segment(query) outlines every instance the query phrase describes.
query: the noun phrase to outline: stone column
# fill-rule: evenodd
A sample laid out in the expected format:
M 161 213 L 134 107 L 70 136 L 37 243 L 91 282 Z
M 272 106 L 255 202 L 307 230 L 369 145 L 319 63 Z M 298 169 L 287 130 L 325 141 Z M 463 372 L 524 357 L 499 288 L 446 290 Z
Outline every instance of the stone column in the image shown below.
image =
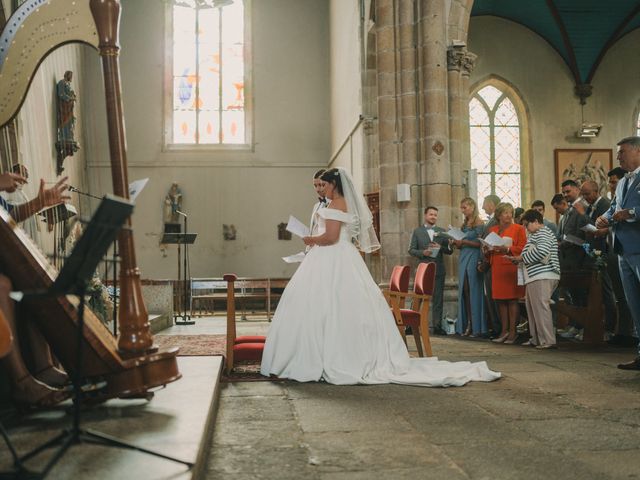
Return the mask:
M 416 110 L 416 65 L 414 8 L 412 0 L 381 0 L 376 2 L 376 42 L 378 79 L 378 112 L 380 203 L 380 234 L 383 247 L 381 254 L 381 275 L 383 280 L 387 279 L 394 265 L 407 263 L 410 259 L 407 252 L 411 233 L 417 224 L 418 200 L 414 190 L 411 202 L 397 203 L 396 188 L 398 183 L 419 184 L 417 173 L 418 143 Z
M 448 83 L 449 125 L 450 168 L 452 183 L 452 212 L 451 221 L 453 225 L 460 225 L 463 219 L 458 207 L 462 198 L 467 196 L 467 187 L 462 184 L 470 167 L 469 118 L 468 108 L 469 98 L 469 79 L 475 60 L 476 56 L 466 50 L 465 46 L 451 46 L 447 52 Z M 448 259 L 447 268 L 448 276 L 445 289 L 444 312 L 451 318 L 457 318 L 457 305 L 459 292 L 457 277 L 457 256 Z
M 451 214 L 451 172 L 450 168 L 449 131 L 447 87 L 446 13 L 445 0 L 422 0 L 419 2 L 420 62 L 422 107 L 423 111 L 419 113 L 422 119 L 421 144 L 422 149 L 421 182 L 424 186 L 423 191 L 424 205 L 435 205 L 440 209 L 440 223 L 448 224 Z
M 461 224 L 462 216 L 457 207 L 462 199 L 467 195 L 467 187 L 463 183 L 470 168 L 469 117 L 468 105 L 469 101 L 469 78 L 475 62 L 476 55 L 469 52 L 462 46 L 451 46 L 447 52 L 448 79 L 449 127 L 449 135 L 450 161 L 452 185 L 452 204 L 453 210 L 451 219 L 453 224 Z

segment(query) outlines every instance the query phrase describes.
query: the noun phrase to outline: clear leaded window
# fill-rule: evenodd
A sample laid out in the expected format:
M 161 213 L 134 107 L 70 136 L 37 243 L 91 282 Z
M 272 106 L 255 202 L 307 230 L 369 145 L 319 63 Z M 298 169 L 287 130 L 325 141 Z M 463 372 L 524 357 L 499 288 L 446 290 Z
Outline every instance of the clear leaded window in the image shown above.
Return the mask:
M 245 0 L 236 0 L 223 7 L 214 7 L 212 0 L 174 0 L 172 6 L 172 79 L 171 124 L 166 133 L 170 137 L 166 143 L 180 145 L 240 145 L 248 143 L 245 92 L 247 72 L 245 66 Z
M 493 86 L 489 85 L 480 89 L 472 98 L 469 105 L 470 127 L 471 167 L 477 170 L 477 185 L 478 205 L 482 206 L 483 198 L 490 194 L 497 194 L 502 201 L 512 203 L 515 207 L 521 205 L 521 129 L 517 111 L 513 103 L 504 92 Z

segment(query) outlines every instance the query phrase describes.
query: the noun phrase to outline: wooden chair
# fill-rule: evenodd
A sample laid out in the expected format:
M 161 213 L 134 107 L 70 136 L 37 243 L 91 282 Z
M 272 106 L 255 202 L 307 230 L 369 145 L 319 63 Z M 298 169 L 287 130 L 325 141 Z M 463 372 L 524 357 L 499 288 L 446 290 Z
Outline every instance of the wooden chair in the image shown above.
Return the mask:
M 397 325 L 406 342 L 404 331 L 407 327 L 411 327 L 415 341 L 419 356 L 432 356 L 432 350 L 430 340 L 428 315 L 435 282 L 436 267 L 435 263 L 420 263 L 417 268 L 414 280 L 414 287 L 413 292 L 402 295 L 394 294 L 389 295 L 390 302 Z M 404 298 L 411 298 L 412 304 L 410 309 L 404 308 Z
M 226 274 L 222 277 L 227 283 L 227 326 L 226 365 L 225 367 L 227 374 L 230 374 L 236 364 L 241 361 L 256 362 L 261 362 L 266 336 L 236 336 L 236 330 L 235 297 L 235 283 L 238 277 L 234 274 Z

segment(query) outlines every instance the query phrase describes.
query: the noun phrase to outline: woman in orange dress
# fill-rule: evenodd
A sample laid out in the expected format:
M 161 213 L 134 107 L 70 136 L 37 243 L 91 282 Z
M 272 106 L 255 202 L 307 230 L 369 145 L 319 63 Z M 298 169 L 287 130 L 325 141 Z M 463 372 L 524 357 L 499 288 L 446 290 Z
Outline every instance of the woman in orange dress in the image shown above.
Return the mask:
M 508 203 L 500 203 L 496 208 L 495 214 L 498 224 L 490 228 L 489 232 L 493 232 L 503 238 L 509 237 L 512 245 L 494 247 L 485 251 L 491 263 L 492 283 L 493 287 L 492 298 L 496 301 L 502 328 L 500 336 L 493 341 L 499 343 L 513 344 L 517 336 L 516 325 L 519 314 L 518 300 L 525 295 L 525 286 L 518 286 L 517 275 L 517 266 L 510 261 L 508 256 L 516 256 L 520 255 L 527 241 L 525 227 L 513 222 L 514 207 Z

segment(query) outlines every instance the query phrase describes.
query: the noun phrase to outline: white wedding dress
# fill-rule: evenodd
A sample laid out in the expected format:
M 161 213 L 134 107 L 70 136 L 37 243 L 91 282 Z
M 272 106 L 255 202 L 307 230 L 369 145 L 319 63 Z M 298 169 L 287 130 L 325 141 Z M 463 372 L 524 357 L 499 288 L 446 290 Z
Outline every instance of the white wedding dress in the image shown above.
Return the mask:
M 261 372 L 264 376 L 274 375 L 303 382 L 323 380 L 333 384 L 372 384 L 393 383 L 428 386 L 461 386 L 470 381 L 491 381 L 501 377 L 500 373 L 491 371 L 485 362 L 455 362 L 441 361 L 436 358 L 410 358 L 389 307 L 356 248 L 352 243 L 346 225 L 354 218 L 351 214 L 329 208 L 318 209 L 318 230 L 323 233 L 326 219 L 342 221 L 340 240 L 331 246 L 315 246 L 309 251 L 283 293 L 277 308 L 268 334 L 262 359 Z

